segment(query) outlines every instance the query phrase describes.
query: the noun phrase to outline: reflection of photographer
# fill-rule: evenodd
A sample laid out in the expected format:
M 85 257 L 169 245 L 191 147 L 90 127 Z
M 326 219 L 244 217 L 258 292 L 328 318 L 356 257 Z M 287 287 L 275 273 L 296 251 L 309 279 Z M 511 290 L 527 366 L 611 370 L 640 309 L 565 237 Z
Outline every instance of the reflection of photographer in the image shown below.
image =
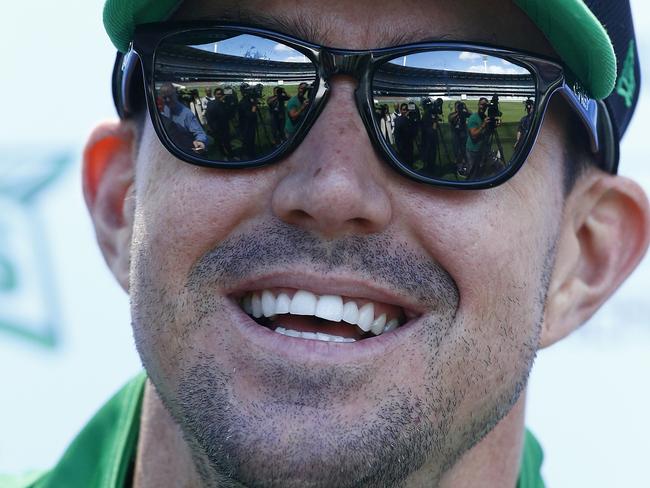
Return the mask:
M 421 119 L 421 114 L 419 109 L 417 105 L 413 102 L 408 102 L 407 106 L 408 108 L 408 112 L 407 116 L 412 122 L 419 123 Z
M 422 105 L 423 112 L 421 120 L 421 156 L 424 163 L 424 167 L 431 170 L 435 166 L 437 153 L 438 141 L 438 132 L 439 124 L 441 120 L 443 100 L 440 98 L 432 102 L 430 98 L 422 98 Z
M 206 120 L 205 115 L 199 94 L 199 90 L 193 88 L 190 92 L 190 96 L 189 107 L 192 112 L 204 127 L 206 124 Z
M 403 162 L 407 164 L 412 165 L 414 161 L 414 143 L 417 131 L 417 123 L 413 119 L 414 117 L 409 109 L 409 104 L 403 102 L 400 106 L 400 115 L 395 119 L 394 134 L 398 154 Z
M 234 118 L 235 114 L 236 114 L 239 101 L 238 97 L 234 89 L 230 85 L 226 85 L 223 89 L 224 95 L 224 102 L 226 105 L 230 118 Z
M 454 130 L 462 130 L 467 131 L 467 120 L 472 114 L 467 108 L 466 104 L 461 101 L 456 101 L 454 105 L 454 111 L 451 112 L 448 117 L 448 121 L 453 131 Z
M 216 145 L 220 152 L 227 158 L 232 158 L 231 137 L 229 123 L 231 118 L 229 108 L 226 101 L 224 89 L 217 87 L 214 91 L 214 98 L 208 102 L 206 113 L 206 118 Z
M 443 99 L 441 98 L 437 98 L 433 103 L 432 107 L 432 111 L 434 116 L 439 119 L 440 116 L 442 116 L 443 110 Z
M 491 131 L 492 122 L 489 118 L 486 113 L 489 103 L 488 98 L 480 97 L 478 104 L 478 110 L 470 116 L 467 122 L 468 134 L 466 145 L 466 161 L 467 165 L 466 172 L 472 178 L 479 170 L 485 154 L 485 146 Z
M 198 120 L 188 107 L 181 102 L 181 97 L 174 87 L 171 83 L 164 83 L 159 90 L 159 95 L 163 103 L 161 114 L 161 121 L 170 137 L 177 146 L 188 153 L 193 151 L 199 153 L 205 151 L 207 142 L 207 136 Z
M 534 115 L 534 101 L 528 97 L 524 102 L 526 114 L 520 121 L 517 132 L 516 139 L 514 144 L 514 148 L 517 148 L 519 142 L 525 138 L 529 131 L 531 126 Z
M 460 101 L 456 101 L 454 105 L 454 111 L 449 114 L 448 121 L 451 127 L 454 157 L 459 174 L 464 175 L 467 171 L 465 158 L 465 154 L 468 135 L 467 121 L 471 114 L 464 102 Z
M 240 87 L 240 91 L 242 98 L 238 106 L 239 127 L 242 143 L 243 155 L 252 159 L 256 157 L 255 140 L 257 127 L 259 95 L 257 87 L 250 87 L 247 83 L 243 83 Z
M 298 88 L 298 92 L 296 96 L 290 98 L 287 104 L 287 116 L 285 126 L 285 131 L 288 138 L 293 135 L 302 121 L 307 111 L 309 104 L 310 86 L 304 82 L 299 84 Z
M 379 124 L 380 132 L 385 140 L 387 140 L 391 145 L 395 145 L 393 120 L 390 115 L 388 105 L 383 105 L 379 106 L 379 111 L 376 115 Z
M 468 121 L 468 130 L 469 136 L 466 144 L 467 172 L 469 179 L 473 180 L 488 176 L 494 171 L 505 164 L 503 152 L 497 129 L 500 124 L 502 114 L 499 109 L 499 96 L 495 93 L 490 101 L 483 97 L 479 101 L 477 113 L 471 115 Z M 492 151 L 492 144 L 496 144 L 496 151 Z
M 271 128 L 274 144 L 279 144 L 286 139 L 284 130 L 286 117 L 285 108 L 285 104 L 290 98 L 282 86 L 276 86 L 273 90 L 273 95 L 267 98 L 267 102 L 271 119 Z

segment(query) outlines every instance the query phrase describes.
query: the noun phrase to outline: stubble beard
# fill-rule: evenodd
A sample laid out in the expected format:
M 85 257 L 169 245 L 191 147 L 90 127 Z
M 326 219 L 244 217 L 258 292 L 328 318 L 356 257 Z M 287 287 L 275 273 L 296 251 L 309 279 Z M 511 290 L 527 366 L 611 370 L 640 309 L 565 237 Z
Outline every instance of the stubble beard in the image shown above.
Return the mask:
M 506 415 L 524 389 L 536 352 L 554 247 L 550 246 L 543 268 L 539 299 L 528 308 L 508 295 L 495 300 L 490 320 L 471 325 L 458 315 L 459 295 L 455 282 L 442 267 L 410 251 L 390 236 L 348 237 L 328 244 L 298 228 L 275 223 L 224 241 L 200 258 L 188 275 L 183 300 L 155 282 L 150 254 L 143 248 L 134 249 L 131 288 L 134 334 L 143 363 L 162 401 L 182 431 L 204 486 L 289 487 L 352 487 L 407 486 L 411 475 L 426 465 L 431 487 L 436 485 L 444 473 Z M 323 274 L 343 269 L 407 292 L 438 311 L 419 326 L 417 340 L 405 345 L 402 356 L 426 366 L 416 389 L 388 377 L 380 392 L 367 392 L 365 380 L 372 372 L 369 365 L 306 370 L 278 361 L 241 357 L 242 362 L 256 360 L 258 383 L 270 385 L 260 396 L 269 402 L 242 402 L 233 388 L 236 373 L 221 362 L 229 347 L 221 343 L 219 356 L 181 342 L 174 356 L 175 381 L 160 373 L 160 365 L 170 361 L 154 338 L 169 323 L 186 336 L 212 326 L 224 307 L 213 290 L 267 268 L 304 262 Z M 367 394 L 374 406 L 358 418 L 342 417 L 338 406 L 353 393 Z M 469 413 L 467 403 L 479 390 L 484 397 Z M 516 364 L 516 370 L 502 374 Z

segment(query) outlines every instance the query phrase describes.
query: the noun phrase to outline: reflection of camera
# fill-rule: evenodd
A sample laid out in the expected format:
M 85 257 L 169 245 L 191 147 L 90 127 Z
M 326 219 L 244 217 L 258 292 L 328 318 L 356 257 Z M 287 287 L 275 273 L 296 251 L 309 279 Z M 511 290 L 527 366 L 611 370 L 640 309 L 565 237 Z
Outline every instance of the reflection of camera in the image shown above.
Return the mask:
M 433 122 L 440 122 L 440 117 L 443 111 L 443 102 L 442 98 L 439 98 L 434 101 L 427 97 L 421 99 L 421 103 L 426 119 L 430 116 Z
M 236 93 L 230 85 L 228 85 L 223 87 L 224 98 L 223 100 L 227 108 L 228 117 L 232 117 L 239 102 L 238 98 Z
M 524 103 L 525 109 L 528 113 L 528 111 L 533 109 L 534 107 L 534 102 L 532 99 L 528 98 L 522 103 Z
M 464 119 L 468 118 L 471 114 L 467 108 L 466 104 L 461 101 L 457 101 L 455 109 L 458 115 L 461 119 Z
M 275 112 L 279 112 L 283 106 L 284 102 L 288 101 L 290 98 L 283 87 L 277 86 L 273 89 L 273 95 L 267 98 L 266 102 L 270 110 Z
M 492 98 L 487 107 L 487 116 L 490 120 L 488 126 L 489 130 L 494 130 L 499 124 L 499 120 L 503 113 L 499 109 L 499 98 L 497 94 L 494 94 Z
M 408 102 L 407 107 L 408 105 L 408 110 L 407 117 L 411 120 L 415 122 L 419 122 L 421 118 L 420 112 L 417 106 L 414 102 Z
M 240 86 L 240 91 L 243 97 L 250 98 L 252 102 L 256 102 L 260 98 L 262 97 L 263 89 L 263 84 L 259 83 L 251 87 L 248 83 L 242 83 Z
M 262 98 L 264 87 L 260 82 L 253 87 L 252 88 L 252 96 L 257 99 Z
M 467 108 L 466 104 L 461 101 L 456 101 L 454 105 L 454 111 L 449 115 L 448 119 L 454 130 L 464 130 L 466 127 L 466 120 L 471 116 L 471 112 Z
M 437 98 L 432 104 L 432 114 L 435 116 L 442 115 L 443 111 L 443 99 L 441 98 Z

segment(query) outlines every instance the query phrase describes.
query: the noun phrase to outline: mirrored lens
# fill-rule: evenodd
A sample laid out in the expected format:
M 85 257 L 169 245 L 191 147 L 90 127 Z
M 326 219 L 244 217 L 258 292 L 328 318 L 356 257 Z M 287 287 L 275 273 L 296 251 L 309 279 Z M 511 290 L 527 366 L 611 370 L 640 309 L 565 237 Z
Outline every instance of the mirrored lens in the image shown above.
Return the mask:
M 260 36 L 220 30 L 177 34 L 165 39 L 157 49 L 154 63 L 154 95 L 160 123 L 168 137 L 179 150 L 214 162 L 245 162 L 267 156 L 289 142 L 305 118 L 317 83 L 316 68 L 307 56 L 285 44 Z
M 447 181 L 479 181 L 488 179 L 506 171 L 524 147 L 536 111 L 535 81 L 529 70 L 507 60 L 474 52 L 456 51 L 432 51 L 411 54 L 390 60 L 381 66 L 375 74 L 372 88 L 377 127 L 391 149 L 401 162 L 420 175 Z

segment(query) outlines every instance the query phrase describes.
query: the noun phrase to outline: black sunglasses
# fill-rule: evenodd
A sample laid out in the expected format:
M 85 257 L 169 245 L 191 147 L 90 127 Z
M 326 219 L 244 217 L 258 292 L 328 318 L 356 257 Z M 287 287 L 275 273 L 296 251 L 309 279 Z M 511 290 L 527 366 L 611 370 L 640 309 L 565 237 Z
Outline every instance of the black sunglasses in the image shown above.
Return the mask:
M 461 189 L 480 189 L 500 185 L 516 173 L 532 149 L 551 96 L 559 92 L 575 111 L 586 129 L 591 149 L 603 169 L 614 173 L 618 157 L 611 122 L 603 103 L 590 99 L 566 70 L 555 61 L 526 53 L 491 46 L 456 42 L 431 42 L 363 51 L 326 48 L 260 28 L 225 24 L 164 22 L 137 26 L 130 50 L 124 55 L 118 54 L 113 75 L 113 95 L 119 115 L 125 119 L 138 111 L 139 76 L 143 76 L 146 102 L 154 128 L 163 145 L 178 159 L 192 164 L 220 168 L 249 168 L 279 161 L 300 144 L 327 102 L 331 77 L 342 74 L 358 79 L 354 102 L 375 148 L 397 172 L 417 181 L 441 187 Z M 208 92 L 223 94 L 215 99 Z

